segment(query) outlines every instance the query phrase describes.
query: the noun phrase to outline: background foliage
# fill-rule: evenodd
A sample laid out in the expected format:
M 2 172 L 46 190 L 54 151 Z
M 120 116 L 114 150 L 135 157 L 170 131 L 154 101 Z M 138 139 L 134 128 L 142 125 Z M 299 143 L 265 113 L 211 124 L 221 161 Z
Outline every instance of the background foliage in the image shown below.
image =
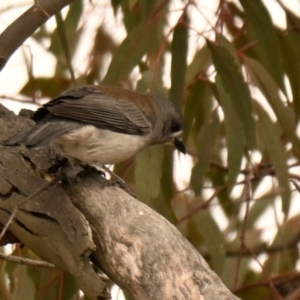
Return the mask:
M 24 64 L 27 68 L 28 80 L 19 93 L 29 102 L 40 104 L 43 99 L 52 97 L 75 85 L 94 84 L 119 85 L 139 91 L 165 94 L 182 109 L 185 119 L 184 139 L 190 160 L 177 156 L 172 147 L 156 146 L 145 150 L 135 158 L 115 167 L 116 172 L 125 179 L 141 200 L 171 221 L 201 253 L 227 286 L 242 299 L 298 299 L 300 293 L 299 250 L 300 227 L 298 173 L 299 169 L 300 147 L 298 124 L 300 116 L 300 17 L 279 1 L 275 2 L 287 20 L 284 29 L 275 24 L 270 11 L 261 0 L 216 1 L 215 10 L 209 11 L 204 1 L 196 0 L 183 1 L 167 0 L 112 0 L 104 5 L 104 1 L 76 1 L 68 8 L 55 16 L 55 21 L 40 28 L 31 38 L 47 55 L 51 54 L 53 60 L 51 77 L 37 75 L 34 68 L 35 48 L 25 49 Z M 46 270 L 18 265 L 0 260 L 0 299 L 81 299 L 73 279 L 57 270 Z M 15 247 L 14 254 L 35 257 L 27 248 Z M 0 13 L 6 13 L 14 7 L 5 7 Z M 112 18 L 107 17 L 109 9 L 113 11 Z M 187 165 L 178 167 L 180 160 Z M 206 26 L 198 27 L 204 19 Z

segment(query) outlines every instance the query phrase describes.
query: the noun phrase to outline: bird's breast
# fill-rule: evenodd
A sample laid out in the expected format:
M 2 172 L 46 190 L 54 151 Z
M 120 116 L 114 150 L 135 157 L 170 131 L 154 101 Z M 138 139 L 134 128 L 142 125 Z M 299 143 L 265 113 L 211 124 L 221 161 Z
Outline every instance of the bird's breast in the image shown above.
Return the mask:
M 75 159 L 87 164 L 100 166 L 104 164 L 115 164 L 124 161 L 133 156 L 150 143 L 148 143 L 149 137 L 147 136 L 129 135 L 101 129 L 88 125 L 90 126 L 84 126 L 69 133 L 59 136 L 52 141 L 52 145 L 64 156 Z

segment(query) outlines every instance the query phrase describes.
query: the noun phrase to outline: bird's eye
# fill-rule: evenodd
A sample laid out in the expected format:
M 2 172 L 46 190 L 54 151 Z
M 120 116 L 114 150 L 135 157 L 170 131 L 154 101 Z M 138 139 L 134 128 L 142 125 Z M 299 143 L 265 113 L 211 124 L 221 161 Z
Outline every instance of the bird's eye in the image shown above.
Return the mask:
M 176 132 L 180 131 L 180 127 L 178 123 L 172 123 L 171 126 L 171 132 L 175 133 Z

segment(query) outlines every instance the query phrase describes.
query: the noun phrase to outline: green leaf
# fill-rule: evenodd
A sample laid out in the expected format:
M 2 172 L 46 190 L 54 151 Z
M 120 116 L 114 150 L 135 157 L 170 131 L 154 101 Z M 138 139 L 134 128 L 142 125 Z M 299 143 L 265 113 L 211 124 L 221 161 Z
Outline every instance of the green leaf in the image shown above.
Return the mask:
M 247 228 L 251 228 L 255 227 L 257 221 L 272 204 L 274 204 L 274 195 L 263 195 L 265 196 L 258 198 L 260 199 L 255 199 L 254 203 L 253 204 L 250 208 L 248 215 L 247 222 L 246 221 Z
M 222 276 L 220 276 L 223 283 L 228 287 L 233 287 L 235 284 L 235 276 L 237 268 L 237 258 L 235 257 L 227 257 L 226 262 Z M 244 281 L 245 275 L 249 270 L 249 264 L 251 263 L 251 259 L 250 258 L 246 256 L 242 256 L 240 261 L 239 264 L 239 283 L 243 283 Z M 252 288 L 250 293 L 248 289 L 246 294 L 250 294 L 251 297 L 247 298 L 250 300 L 254 300 L 252 299 L 259 300 L 264 300 L 268 298 L 253 298 L 252 295 Z M 239 298 L 237 299 L 242 299 L 244 300 L 246 298 Z
M 27 271 L 27 266 L 21 265 L 17 265 L 14 276 L 15 284 L 15 288 L 12 294 L 12 300 L 20 300 L 18 299 L 30 300 L 35 299 L 35 288 L 33 283 L 30 277 L 28 276 Z
M 68 38 L 68 46 L 71 50 L 72 56 L 75 52 L 77 44 L 78 46 L 78 41 L 80 37 L 81 31 L 77 32 L 77 27 L 82 14 L 83 6 L 82 1 L 75 1 L 69 6 L 69 10 L 64 20 L 63 19 L 63 24 L 64 28 L 63 28 L 65 36 Z M 51 42 L 50 46 L 48 50 L 58 57 L 62 53 L 63 49 L 61 46 L 59 39 L 59 32 L 61 29 L 57 28 L 50 34 Z
M 156 20 L 151 20 L 143 22 L 136 26 L 133 30 L 129 32 L 127 36 L 115 52 L 109 67 L 106 75 L 101 84 L 108 85 L 120 85 L 123 80 L 127 78 L 134 67 L 137 66 L 144 54 L 151 48 L 153 41 L 152 41 L 155 37 L 155 30 Z
M 146 63 L 141 63 L 141 58 L 147 53 L 147 62 L 146 64 L 156 72 L 156 76 L 154 77 L 151 87 L 154 85 L 153 91 L 158 86 L 162 86 L 162 78 L 160 75 L 163 71 L 163 63 L 160 63 L 163 59 L 165 51 L 167 51 L 167 45 L 164 31 L 168 18 L 168 13 L 169 1 L 162 2 L 159 0 L 155 0 L 151 1 L 139 1 L 137 5 L 131 10 L 129 6 L 129 1 L 122 1 L 123 21 L 127 32 L 127 36 L 122 43 L 114 53 L 113 57 L 106 76 L 103 80 L 103 84 L 114 85 L 120 85 L 121 81 L 127 80 L 130 73 L 134 67 L 139 66 Z
M 64 21 L 66 33 L 69 36 L 73 36 L 74 32 L 76 31 L 80 20 L 82 16 L 83 8 L 83 2 L 81 1 L 73 1 L 69 6 L 69 10 L 66 16 Z
M 155 204 L 157 208 L 160 204 L 160 211 L 170 222 L 175 223 L 176 221 L 175 215 L 172 208 L 172 200 L 174 196 L 174 186 L 173 173 L 174 165 L 173 167 L 174 161 L 174 146 L 164 147 L 164 155 L 162 168 L 161 187 L 161 196 L 157 200 L 160 202 Z
M 138 2 L 138 0 L 129 0 L 129 9 L 133 9 L 133 8 Z
M 11 299 L 11 294 L 14 290 L 14 283 L 13 285 L 14 277 L 14 268 L 16 267 L 16 263 L 8 262 L 10 261 L 1 260 L 0 265 L 0 299 Z M 1 247 L 0 252 L 4 254 L 4 247 Z
M 186 142 L 189 136 L 192 132 L 192 130 L 197 134 L 199 130 L 208 117 L 211 113 L 212 107 L 212 92 L 210 86 L 211 85 L 204 81 L 196 81 L 188 87 L 186 98 L 185 108 L 184 115 L 184 119 L 185 123 L 184 124 L 183 141 Z
M 261 106 L 258 104 L 256 105 L 259 118 L 258 123 L 259 133 L 264 146 L 267 151 L 274 166 L 275 171 L 281 191 L 282 201 L 282 209 L 283 213 L 287 216 L 289 211 L 290 203 L 290 198 L 291 194 L 289 180 L 287 164 L 287 157 L 285 153 L 285 149 L 280 138 L 281 131 L 280 133 L 277 126 L 275 126 L 268 115 Z
M 56 20 L 58 33 L 59 37 L 62 47 L 63 51 L 66 61 L 67 66 L 71 76 L 73 83 L 75 83 L 75 78 L 74 71 L 71 60 L 71 54 L 70 54 L 68 38 L 67 37 L 65 27 L 61 13 L 62 12 L 58 12 L 55 16 Z
M 142 77 L 138 80 L 137 84 L 136 91 L 140 93 L 146 93 L 149 91 L 149 87 L 153 82 L 154 75 L 152 70 L 148 70 L 142 73 Z
M 229 171 L 228 174 L 228 184 L 230 189 L 232 188 L 240 171 L 241 165 L 245 143 L 245 139 L 243 130 L 241 122 L 233 106 L 229 95 L 222 84 L 220 77 L 217 75 L 215 80 L 219 93 L 219 98 L 224 114 L 225 121 L 226 139 L 227 146 L 228 152 L 227 163 Z
M 185 82 L 186 84 L 190 84 L 193 79 L 200 73 L 203 72 L 212 64 L 210 51 L 208 49 L 206 45 L 204 45 L 201 49 L 197 51 L 192 61 L 188 66 L 186 71 Z
M 197 162 L 192 169 L 192 173 L 190 182 L 191 186 L 195 192 L 196 195 L 200 193 L 201 187 L 202 189 L 204 175 L 208 167 L 211 157 L 213 153 L 213 148 L 217 140 L 219 132 L 220 124 L 219 117 L 218 119 L 217 111 L 213 111 L 211 117 L 201 128 L 198 135 L 197 140 Z
M 141 201 L 147 204 L 151 204 L 151 200 L 156 198 L 159 196 L 161 188 L 162 166 L 164 155 L 164 147 L 160 146 L 155 146 L 149 147 L 145 149 L 137 155 L 136 159 L 135 176 L 135 181 L 137 198 Z
M 279 88 L 273 79 L 263 66 L 262 64 L 255 60 L 245 56 L 243 56 L 244 63 L 254 83 L 260 90 L 265 96 L 267 100 L 271 106 L 280 124 L 287 135 L 290 139 L 293 145 L 293 150 L 298 157 L 300 156 L 300 143 L 298 138 L 295 133 L 296 124 L 295 120 L 295 116 L 292 110 L 287 106 L 285 106 L 279 95 Z
M 55 97 L 67 89 L 71 87 L 71 81 L 65 77 L 57 76 L 50 78 L 45 77 L 41 77 L 35 78 L 33 82 L 30 81 L 25 84 L 21 90 L 20 93 L 29 97 L 33 97 L 34 94 L 38 91 L 39 91 L 42 97 L 46 97 L 53 98 Z
M 293 58 L 299 57 L 300 53 L 299 48 L 300 50 L 300 38 L 298 33 L 291 31 L 286 32 L 288 33 L 283 33 L 279 32 L 278 34 L 280 39 L 279 39 L 281 47 L 282 58 L 284 69 L 289 81 L 291 87 L 293 100 L 294 110 L 298 121 L 300 117 L 300 83 L 299 85 L 300 79 L 300 68 L 299 64 L 295 62 Z
M 255 38 L 257 41 L 257 45 L 254 46 L 254 50 L 256 50 L 258 56 L 275 80 L 280 88 L 285 91 L 283 80 L 284 75 L 280 61 L 280 57 L 279 44 L 276 32 L 269 13 L 265 6 L 263 4 L 261 0 L 239 0 L 247 16 L 250 21 L 251 26 L 255 34 Z
M 236 205 L 236 201 L 230 197 L 229 198 L 227 189 L 225 189 L 219 192 L 218 191 L 217 199 L 220 206 L 223 210 L 223 211 L 230 220 L 234 220 L 237 218 L 236 214 L 237 210 Z M 228 181 L 228 177 L 226 172 L 220 171 L 221 170 L 215 167 L 210 167 L 207 173 L 207 177 L 208 179 L 211 183 L 212 187 L 219 187 L 226 186 Z M 220 166 L 223 165 L 220 157 L 218 157 L 216 161 L 215 158 L 216 160 L 216 154 L 213 158 Z M 218 152 L 217 148 L 218 149 L 220 149 L 222 142 L 218 136 L 217 146 L 215 147 Z M 223 149 L 223 145 L 222 147 L 221 149 Z
M 219 275 L 223 274 L 225 264 L 226 252 L 225 242 L 223 236 L 223 235 L 211 214 L 206 210 L 202 210 L 192 217 L 189 221 L 195 223 L 196 227 L 203 237 L 209 253 L 211 256 L 215 272 Z
M 219 46 L 224 47 L 233 58 L 234 58 L 234 63 L 235 61 L 236 65 L 240 67 L 240 61 L 238 57 L 237 53 L 233 45 L 233 43 L 228 40 L 224 35 L 220 33 L 216 33 L 216 42 Z
M 252 102 L 249 89 L 242 76 L 233 58 L 227 50 L 223 47 L 216 45 L 208 40 L 207 43 L 208 47 L 211 52 L 214 65 L 222 83 L 222 84 L 229 95 L 233 106 L 242 125 L 246 139 L 246 145 L 250 148 L 254 148 L 256 143 L 256 139 L 255 124 L 253 114 Z
M 300 233 L 299 228 L 300 216 L 298 213 L 297 215 L 288 220 L 282 224 L 281 224 L 275 237 L 271 245 L 272 247 L 284 249 L 275 254 L 269 256 L 264 265 L 264 269 L 265 267 L 268 272 L 287 272 L 294 271 L 299 260 L 298 242 Z M 292 247 L 288 247 L 288 245 L 295 245 Z
M 185 89 L 185 77 L 187 66 L 188 37 L 188 29 L 187 25 L 189 22 L 186 11 L 185 9 L 178 23 L 175 27 L 171 47 L 172 60 L 171 61 L 171 86 L 169 95 L 170 99 L 176 106 L 181 107 L 183 102 Z
M 62 296 L 62 300 L 67 300 L 74 299 L 74 295 L 79 291 L 79 288 L 76 281 L 74 277 L 67 273 L 63 273 L 63 287 Z

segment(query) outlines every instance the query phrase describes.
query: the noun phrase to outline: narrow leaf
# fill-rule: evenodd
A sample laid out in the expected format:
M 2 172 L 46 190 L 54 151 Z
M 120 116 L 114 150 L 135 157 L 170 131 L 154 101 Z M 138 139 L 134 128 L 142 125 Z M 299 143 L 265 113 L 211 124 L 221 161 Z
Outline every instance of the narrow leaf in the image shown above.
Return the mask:
M 248 228 L 254 228 L 258 219 L 262 216 L 265 212 L 274 202 L 274 195 L 263 195 L 265 196 L 258 198 L 260 199 L 255 199 L 255 200 L 249 211 L 249 212 L 246 224 Z
M 269 12 L 263 4 L 261 0 L 239 0 L 251 24 L 251 28 L 252 28 L 258 43 L 254 48 L 256 51 L 260 59 L 273 77 L 280 88 L 285 91 L 283 80 L 283 76 L 284 76 L 281 64 L 278 38 L 276 32 L 275 28 L 272 22 Z
M 151 200 L 157 198 L 159 195 L 161 187 L 162 167 L 163 160 L 164 156 L 164 148 L 161 146 L 153 146 L 145 149 L 137 155 L 136 160 L 135 174 L 136 192 L 138 199 L 145 203 L 150 204 Z
M 225 265 L 226 251 L 224 238 L 222 233 L 219 228 L 214 219 L 208 211 L 203 210 L 198 213 L 192 217 L 190 221 L 196 224 L 198 230 L 204 238 L 208 251 L 211 256 L 213 262 L 214 270 L 218 275 L 222 275 Z
M 201 49 L 197 51 L 192 61 L 188 66 L 186 72 L 186 76 L 185 80 L 186 84 L 189 84 L 195 77 L 198 74 L 205 71 L 208 67 L 212 64 L 210 51 L 208 49 L 206 45 L 204 45 Z
M 278 129 L 278 127 L 274 125 L 270 118 L 261 106 L 258 104 L 256 105 L 259 118 L 258 123 L 259 129 L 259 133 L 264 146 L 267 151 L 274 166 L 277 179 L 281 190 L 282 202 L 282 211 L 287 215 L 289 210 L 290 204 L 290 199 L 291 193 L 290 189 L 288 172 L 287 163 L 287 158 L 284 147 L 280 138 L 281 133 Z
M 138 0 L 129 0 L 129 8 L 132 9 L 133 9 L 133 7 L 137 4 Z
M 191 185 L 196 194 L 199 194 L 203 184 L 204 175 L 208 167 L 210 159 L 213 153 L 213 148 L 217 140 L 219 131 L 220 123 L 216 110 L 212 114 L 211 118 L 207 120 L 205 124 L 200 129 L 197 139 L 197 162 L 194 166 L 192 170 L 191 181 Z
M 119 47 L 115 52 L 109 67 L 106 75 L 102 82 L 103 84 L 108 85 L 120 85 L 121 81 L 127 78 L 129 74 L 135 66 L 137 66 L 141 59 L 144 54 L 151 48 L 152 40 L 155 36 L 155 27 L 156 21 L 149 19 L 151 20 L 143 22 L 136 26 L 133 30 L 129 32 L 127 36 Z
M 69 10 L 63 21 L 65 34 L 68 38 L 68 43 L 69 49 L 71 49 L 70 53 L 73 55 L 76 51 L 76 47 L 81 36 L 81 31 L 77 29 L 78 24 L 82 15 L 83 5 L 82 1 L 75 1 L 69 6 Z M 58 31 L 62 29 L 56 28 L 50 35 L 51 43 L 49 49 L 54 55 L 58 57 L 62 52 L 62 47 L 60 47 L 59 35 Z
M 289 219 L 285 223 L 281 224 L 275 237 L 271 245 L 271 247 L 282 249 L 284 250 L 269 256 L 264 265 L 264 268 L 269 272 L 293 272 L 297 268 L 297 264 L 299 260 L 299 256 L 298 243 L 295 242 L 299 240 L 300 230 L 299 224 L 300 220 L 300 215 L 296 214 L 295 216 Z M 294 245 L 289 247 L 288 245 Z
M 237 53 L 233 45 L 233 43 L 228 40 L 223 34 L 217 33 L 216 34 L 216 43 L 221 46 L 225 48 L 234 59 L 235 62 L 237 66 L 240 66 L 240 61 L 238 57 Z
M 189 86 L 186 97 L 184 116 L 185 123 L 184 124 L 183 140 L 186 142 L 193 128 L 196 127 L 194 131 L 197 133 L 205 121 L 207 117 L 211 114 L 212 106 L 212 94 L 210 86 L 207 82 L 203 81 L 196 81 L 191 85 Z
M 33 283 L 31 279 L 28 275 L 26 271 L 27 270 L 27 266 L 21 265 L 17 265 L 15 272 L 14 278 L 15 282 L 15 288 L 11 299 L 14 300 L 22 299 L 26 300 L 30 300 L 35 298 L 35 288 Z
M 220 77 L 217 74 L 215 82 L 219 92 L 219 99 L 224 113 L 226 134 L 226 139 L 228 154 L 227 160 L 228 170 L 229 168 L 228 177 L 228 184 L 230 188 L 232 188 L 240 171 L 244 148 L 245 142 L 244 132 L 243 131 L 241 122 L 233 106 L 229 95 L 222 84 Z
M 175 27 L 173 36 L 171 52 L 172 53 L 171 68 L 171 77 L 170 100 L 174 103 L 179 107 L 181 107 L 184 98 L 185 84 L 185 77 L 187 65 L 188 38 L 188 29 L 187 27 L 188 19 L 186 11 L 185 9 L 178 23 Z
M 284 69 L 289 81 L 291 87 L 293 99 L 294 110 L 298 120 L 300 117 L 300 84 L 299 86 L 300 78 L 300 67 L 298 63 L 295 63 L 295 60 L 291 58 L 299 57 L 300 51 L 299 52 L 300 44 L 300 38 L 298 33 L 291 31 L 286 32 L 288 33 L 283 33 L 279 32 L 279 42 L 280 40 L 282 58 Z
M 59 12 L 55 15 L 59 37 L 63 50 L 64 55 L 66 60 L 67 66 L 69 70 L 73 84 L 75 84 L 76 83 L 73 66 L 72 65 L 70 52 L 69 47 L 69 45 L 65 29 L 65 27 L 61 13 L 62 12 Z
M 248 87 L 244 80 L 242 75 L 239 71 L 238 67 L 235 62 L 233 58 L 226 49 L 220 46 L 216 45 L 209 41 L 206 42 L 210 51 L 211 51 L 212 57 L 216 70 L 225 89 L 229 95 L 233 106 L 242 125 L 246 139 L 246 145 L 250 148 L 254 148 L 256 143 L 256 139 L 255 124 L 253 116 L 253 110 L 251 100 L 250 92 Z
M 254 83 L 260 90 L 265 96 L 272 108 L 277 117 L 280 124 L 287 135 L 290 139 L 293 145 L 293 150 L 297 156 L 300 156 L 300 151 L 299 153 L 300 145 L 299 140 L 295 133 L 296 124 L 295 120 L 295 116 L 292 110 L 287 106 L 285 106 L 279 95 L 279 88 L 271 76 L 266 70 L 262 64 L 255 60 L 244 56 L 243 59 L 247 69 Z

